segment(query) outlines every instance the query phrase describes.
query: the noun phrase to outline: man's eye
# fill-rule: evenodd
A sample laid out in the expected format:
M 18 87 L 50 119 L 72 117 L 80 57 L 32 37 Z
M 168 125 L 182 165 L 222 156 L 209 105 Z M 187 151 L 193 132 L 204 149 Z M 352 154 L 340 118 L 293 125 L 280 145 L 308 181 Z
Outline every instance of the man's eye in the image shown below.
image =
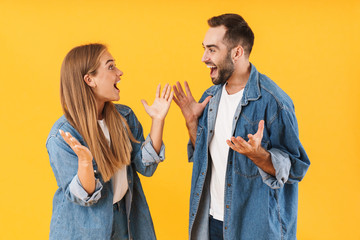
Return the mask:
M 209 53 L 210 52 L 212 53 L 216 51 L 213 49 L 209 49 Z

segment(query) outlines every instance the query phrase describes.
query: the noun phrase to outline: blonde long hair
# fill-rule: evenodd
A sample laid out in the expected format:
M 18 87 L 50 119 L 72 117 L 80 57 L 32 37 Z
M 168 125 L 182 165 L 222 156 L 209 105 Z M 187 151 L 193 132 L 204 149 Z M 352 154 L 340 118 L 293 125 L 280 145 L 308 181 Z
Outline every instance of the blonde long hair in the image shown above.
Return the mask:
M 103 115 L 110 134 L 111 142 L 110 147 L 97 121 L 97 108 L 94 94 L 90 86 L 85 83 L 84 78 L 85 74 L 96 75 L 100 62 L 100 57 L 108 48 L 102 44 L 90 44 L 79 46 L 74 48 L 68 53 L 63 61 L 61 69 L 60 90 L 61 102 L 65 117 L 70 123 L 83 137 L 95 159 L 96 163 L 104 181 L 109 181 L 116 171 L 124 165 L 129 165 L 132 148 L 130 141 L 138 142 L 133 136 L 126 121 L 118 112 L 112 102 L 106 102 L 103 111 Z

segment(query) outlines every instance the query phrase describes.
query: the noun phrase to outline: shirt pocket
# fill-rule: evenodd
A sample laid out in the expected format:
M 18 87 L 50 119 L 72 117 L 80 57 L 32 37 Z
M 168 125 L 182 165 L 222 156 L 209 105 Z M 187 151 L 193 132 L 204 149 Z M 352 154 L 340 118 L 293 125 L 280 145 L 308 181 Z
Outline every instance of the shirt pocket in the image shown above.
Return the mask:
M 233 156 L 234 161 L 234 165 L 235 173 L 241 176 L 248 178 L 255 178 L 260 176 L 260 173 L 257 166 L 254 164 L 252 160 L 246 157 L 246 156 L 235 151 L 233 151 L 234 157 Z M 269 145 L 269 141 L 262 140 L 261 144 L 264 149 L 267 149 L 268 145 Z M 243 138 L 247 141 L 249 140 L 245 138 Z

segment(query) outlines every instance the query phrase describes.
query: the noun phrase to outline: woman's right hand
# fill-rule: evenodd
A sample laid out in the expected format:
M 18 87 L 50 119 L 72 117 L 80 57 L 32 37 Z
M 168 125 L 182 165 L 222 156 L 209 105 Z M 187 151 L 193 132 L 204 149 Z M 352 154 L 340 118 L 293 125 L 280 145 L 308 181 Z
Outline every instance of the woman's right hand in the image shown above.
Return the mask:
M 93 155 L 92 154 L 88 148 L 84 146 L 73 137 L 72 136 L 69 132 L 65 132 L 61 130 L 59 130 L 60 134 L 63 138 L 67 144 L 68 144 L 78 157 L 79 164 L 92 164 Z

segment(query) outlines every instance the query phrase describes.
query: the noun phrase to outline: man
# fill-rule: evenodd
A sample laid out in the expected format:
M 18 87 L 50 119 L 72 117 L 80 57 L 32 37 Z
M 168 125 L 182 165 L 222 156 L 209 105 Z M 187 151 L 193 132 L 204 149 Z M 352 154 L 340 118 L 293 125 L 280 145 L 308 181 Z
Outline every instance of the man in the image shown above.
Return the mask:
M 308 157 L 299 140 L 297 122 L 292 101 L 275 83 L 266 76 L 258 72 L 254 65 L 248 62 L 254 40 L 254 34 L 243 18 L 235 14 L 224 14 L 207 20 L 210 27 L 203 41 L 204 53 L 202 60 L 210 69 L 210 76 L 214 85 L 205 91 L 198 104 L 194 99 L 186 81 L 184 92 L 179 82 L 173 87 L 176 96 L 174 100 L 181 110 L 186 122 L 190 137 L 188 148 L 188 157 L 193 166 L 190 201 L 189 238 L 194 240 L 209 239 L 239 239 L 243 240 L 280 239 L 296 239 L 298 183 L 304 176 L 310 164 Z

